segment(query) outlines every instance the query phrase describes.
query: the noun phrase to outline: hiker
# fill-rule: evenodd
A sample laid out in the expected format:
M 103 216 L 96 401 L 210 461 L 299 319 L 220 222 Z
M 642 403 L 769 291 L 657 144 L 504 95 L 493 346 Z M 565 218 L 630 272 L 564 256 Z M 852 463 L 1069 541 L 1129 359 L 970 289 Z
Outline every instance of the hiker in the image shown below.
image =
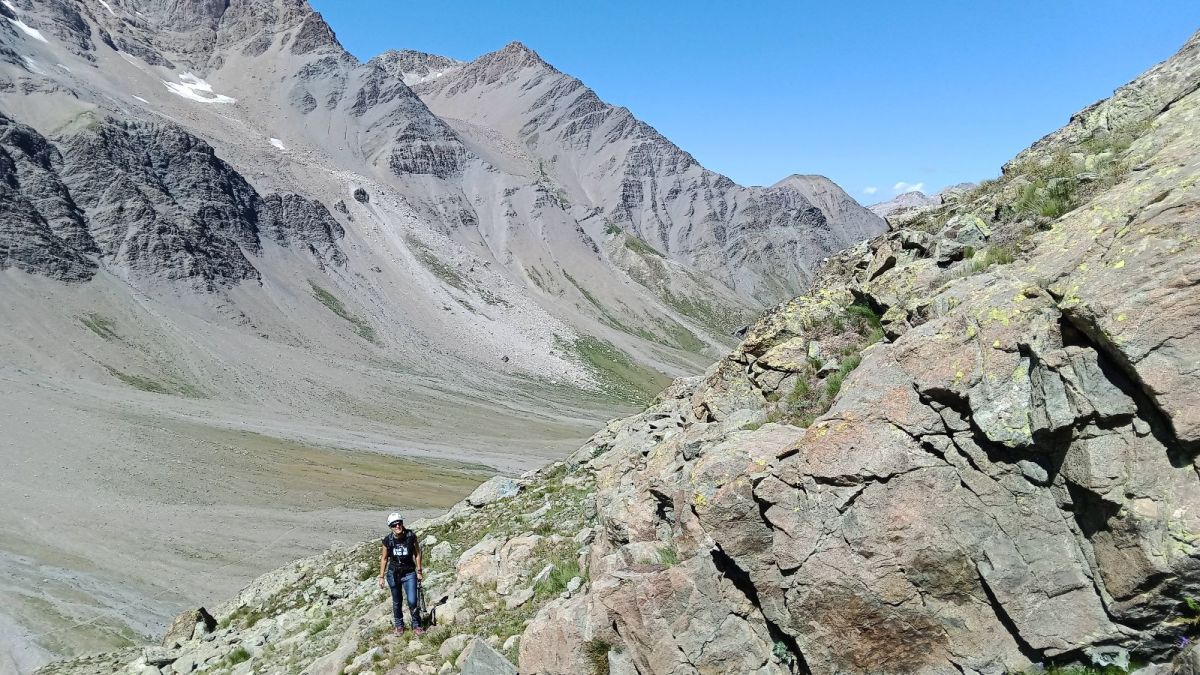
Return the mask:
M 395 631 L 397 635 L 403 634 L 405 628 L 401 592 L 407 599 L 415 635 L 422 635 L 424 631 L 419 618 L 418 603 L 419 591 L 418 584 L 423 578 L 422 558 L 419 543 L 414 532 L 405 528 L 401 514 L 393 513 L 388 516 L 389 534 L 383 538 L 380 560 L 379 588 L 384 588 L 385 580 L 391 590 Z

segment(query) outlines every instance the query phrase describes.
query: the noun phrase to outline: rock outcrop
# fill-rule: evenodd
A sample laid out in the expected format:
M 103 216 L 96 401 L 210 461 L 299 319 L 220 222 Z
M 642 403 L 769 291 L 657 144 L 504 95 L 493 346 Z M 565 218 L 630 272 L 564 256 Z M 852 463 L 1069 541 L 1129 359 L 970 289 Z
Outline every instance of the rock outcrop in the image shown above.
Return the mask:
M 0 269 L 11 266 L 66 281 L 80 281 L 90 279 L 98 266 L 91 257 L 98 249 L 86 225 L 84 216 L 57 174 L 62 162 L 61 152 L 35 131 L 0 114 L 0 209 L 6 216 L 0 220 Z
M 262 197 L 206 143 L 172 125 L 116 122 L 110 118 L 51 142 L 36 131 L 0 116 L 4 133 L 0 140 L 0 163 L 7 209 L 14 217 L 5 220 L 3 242 L 7 249 L 0 263 L 71 282 L 90 279 L 99 264 L 131 280 L 192 280 L 206 286 L 259 278 L 250 258 L 261 252 L 261 233 L 283 245 L 298 244 L 322 261 L 343 265 L 346 257 L 336 244 L 345 232 L 321 202 L 290 194 Z

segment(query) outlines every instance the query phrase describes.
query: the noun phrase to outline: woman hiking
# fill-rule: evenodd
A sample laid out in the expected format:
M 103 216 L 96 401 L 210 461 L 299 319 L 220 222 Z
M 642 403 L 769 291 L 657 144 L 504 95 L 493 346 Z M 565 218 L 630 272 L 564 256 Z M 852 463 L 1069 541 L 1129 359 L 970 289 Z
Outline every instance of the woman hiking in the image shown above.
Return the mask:
M 405 528 L 401 514 L 393 513 L 388 516 L 389 534 L 383 538 L 380 560 L 379 588 L 384 588 L 385 580 L 391 590 L 395 633 L 400 636 L 405 630 L 401 592 L 406 597 L 415 634 L 421 635 L 425 632 L 420 623 L 418 607 L 419 581 L 423 580 L 423 571 L 420 547 L 415 533 Z

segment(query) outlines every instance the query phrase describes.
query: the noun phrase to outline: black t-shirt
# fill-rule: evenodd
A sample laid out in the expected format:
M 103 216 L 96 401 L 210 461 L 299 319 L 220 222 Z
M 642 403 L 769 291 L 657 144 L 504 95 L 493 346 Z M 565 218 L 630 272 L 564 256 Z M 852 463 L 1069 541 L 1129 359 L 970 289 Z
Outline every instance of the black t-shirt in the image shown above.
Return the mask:
M 411 530 L 406 529 L 402 535 L 398 537 L 392 532 L 383 538 L 383 546 L 389 551 L 389 568 L 397 572 L 406 574 L 415 570 L 414 556 L 418 549 L 418 543 L 415 533 Z

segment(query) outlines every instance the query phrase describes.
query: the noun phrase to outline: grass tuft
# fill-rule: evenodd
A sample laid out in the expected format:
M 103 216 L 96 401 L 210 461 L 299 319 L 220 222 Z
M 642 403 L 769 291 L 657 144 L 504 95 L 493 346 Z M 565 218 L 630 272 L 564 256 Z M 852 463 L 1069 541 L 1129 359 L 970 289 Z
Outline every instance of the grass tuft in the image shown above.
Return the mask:
M 608 654 L 612 647 L 610 643 L 605 640 L 599 638 L 595 638 L 584 643 L 583 650 L 586 659 L 591 667 L 593 675 L 609 675 L 609 667 Z

